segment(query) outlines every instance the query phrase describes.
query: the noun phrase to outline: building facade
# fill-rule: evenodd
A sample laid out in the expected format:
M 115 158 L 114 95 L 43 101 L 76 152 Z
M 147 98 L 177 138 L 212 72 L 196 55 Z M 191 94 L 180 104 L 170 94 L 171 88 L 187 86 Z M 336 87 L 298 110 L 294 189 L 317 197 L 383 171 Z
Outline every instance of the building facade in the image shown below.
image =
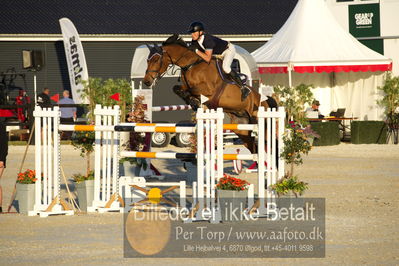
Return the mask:
M 331 11 L 340 25 L 349 32 L 361 42 L 370 48 L 392 59 L 393 63 L 393 67 L 392 71 L 394 75 L 399 75 L 399 22 L 398 18 L 399 4 L 399 0 L 326 0 Z
M 125 0 L 103 1 L 93 1 L 75 0 L 62 2 L 56 1 L 38 0 L 36 1 L 18 1 L 14 3 L 4 3 L 0 12 L 2 19 L 0 23 L 0 90 L 12 100 L 16 95 L 19 87 L 27 89 L 29 95 L 33 96 L 34 76 L 36 75 L 38 93 L 45 87 L 50 88 L 51 94 L 60 93 L 65 89 L 70 89 L 67 66 L 61 32 L 58 20 L 63 17 L 68 17 L 75 25 L 81 37 L 88 67 L 89 76 L 93 77 L 130 79 L 130 69 L 135 48 L 145 43 L 161 42 L 174 33 L 179 33 L 189 40 L 186 30 L 190 23 L 197 20 L 204 21 L 207 31 L 237 44 L 251 52 L 265 43 L 275 33 L 280 29 L 296 5 L 297 0 L 255 0 L 251 1 L 233 0 L 228 2 L 207 0 L 199 1 L 133 1 Z M 328 5 L 340 24 L 367 45 L 381 52 L 394 61 L 394 73 L 398 76 L 399 46 L 397 22 L 395 10 L 399 10 L 399 0 L 362 1 L 326 0 Z M 36 72 L 31 72 L 22 68 L 22 50 L 38 50 L 42 52 L 44 59 L 42 70 Z M 373 21 L 379 22 L 370 33 L 359 31 L 355 28 L 351 28 L 353 14 L 364 19 L 359 23 L 367 23 L 367 8 L 371 5 L 378 10 L 379 14 L 372 17 Z M 171 102 L 180 100 L 171 96 Z M 365 5 L 366 11 L 361 10 Z M 379 31 L 374 30 L 379 27 Z

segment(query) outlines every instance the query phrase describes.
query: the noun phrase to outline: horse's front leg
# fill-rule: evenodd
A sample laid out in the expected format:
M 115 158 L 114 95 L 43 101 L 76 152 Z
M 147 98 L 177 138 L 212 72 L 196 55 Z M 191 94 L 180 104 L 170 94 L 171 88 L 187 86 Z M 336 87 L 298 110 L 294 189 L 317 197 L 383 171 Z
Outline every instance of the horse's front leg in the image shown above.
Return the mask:
M 190 105 L 194 111 L 198 111 L 197 110 L 200 106 L 200 100 L 198 99 L 194 96 L 190 94 L 186 87 L 178 85 L 173 86 L 173 90 L 178 96 L 184 100 L 186 104 Z

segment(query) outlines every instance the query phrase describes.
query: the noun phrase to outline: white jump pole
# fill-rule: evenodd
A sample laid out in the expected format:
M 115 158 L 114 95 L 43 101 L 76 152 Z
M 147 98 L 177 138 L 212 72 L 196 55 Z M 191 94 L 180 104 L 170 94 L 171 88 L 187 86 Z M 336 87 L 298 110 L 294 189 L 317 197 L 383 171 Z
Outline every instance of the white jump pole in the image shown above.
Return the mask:
M 258 112 L 258 195 L 260 204 L 259 207 L 259 214 L 263 214 L 261 213 L 264 212 L 265 204 L 264 200 L 265 198 L 265 179 L 264 175 L 265 171 L 265 120 L 266 114 L 264 108 L 265 107 L 260 106 Z
M 119 196 L 119 153 L 119 132 L 114 130 L 104 130 L 106 131 L 95 130 L 95 161 L 94 172 L 95 176 L 94 183 L 94 199 L 91 207 L 88 208 L 88 212 L 93 212 L 98 211 L 100 212 L 115 211 L 123 212 L 123 208 L 117 200 Z M 94 112 L 95 116 L 95 127 L 109 129 L 119 124 L 120 114 L 119 106 L 109 107 L 102 108 L 100 105 L 96 105 Z
M 40 110 L 41 111 L 40 107 L 36 108 L 35 109 L 35 114 L 34 112 L 35 120 L 35 170 L 36 174 L 38 174 L 42 172 L 42 166 L 41 162 L 42 158 L 42 142 L 41 133 L 42 129 L 41 124 L 41 119 L 36 117 L 36 112 Z M 42 204 L 41 201 L 41 178 L 38 178 L 36 182 L 35 183 L 35 201 L 34 210 L 38 210 L 40 209 Z
M 201 215 L 204 208 L 204 129 L 203 108 L 199 108 L 197 111 L 196 120 L 197 118 L 197 151 L 198 155 L 197 160 L 197 195 L 198 201 L 199 207 L 198 205 L 197 217 L 198 219 L 202 219 Z
M 275 119 L 271 118 L 271 113 L 269 108 L 267 112 L 268 113 L 267 118 L 267 138 L 266 142 L 268 143 L 267 148 L 266 155 L 267 153 L 267 167 L 266 190 L 267 204 L 267 208 L 268 210 L 271 205 L 271 198 L 272 196 L 271 191 L 269 188 L 271 184 L 272 186 L 272 173 L 275 169 L 274 170 L 273 160 L 274 152 L 273 148 L 274 148 L 273 142 L 275 142 L 275 135 L 272 134 L 272 129 Z
M 285 128 L 285 108 L 283 107 L 279 107 L 278 112 L 279 112 L 278 117 L 279 115 L 278 128 L 278 152 L 279 156 L 278 165 L 278 171 L 279 171 L 278 175 L 278 179 L 277 181 L 281 179 L 284 176 L 285 172 L 285 163 L 284 159 L 280 156 L 283 151 L 284 147 L 283 134 L 284 136 Z
M 64 202 L 61 202 L 60 187 L 60 145 L 59 124 L 60 114 L 59 107 L 54 107 L 54 109 L 47 108 L 43 109 L 36 105 L 34 112 L 36 130 L 35 131 L 35 170 L 37 180 L 35 184 L 35 201 L 33 211 L 29 211 L 28 215 L 32 216 L 38 214 L 42 217 L 47 217 L 48 215 L 61 214 L 72 215 L 74 212 L 68 208 Z

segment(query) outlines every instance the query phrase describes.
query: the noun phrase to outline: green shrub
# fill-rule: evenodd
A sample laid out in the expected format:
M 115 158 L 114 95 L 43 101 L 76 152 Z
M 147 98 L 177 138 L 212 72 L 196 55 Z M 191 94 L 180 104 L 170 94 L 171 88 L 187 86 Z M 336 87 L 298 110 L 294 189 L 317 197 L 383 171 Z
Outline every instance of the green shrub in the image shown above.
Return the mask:
M 320 135 L 320 138 L 314 140 L 313 145 L 316 146 L 323 146 L 336 145 L 340 144 L 339 123 L 340 122 L 334 121 L 330 121 L 328 122 L 313 122 L 311 123 L 312 129 Z
M 385 144 L 387 140 L 387 127 L 385 121 L 353 121 L 351 124 L 351 142 L 354 144 Z

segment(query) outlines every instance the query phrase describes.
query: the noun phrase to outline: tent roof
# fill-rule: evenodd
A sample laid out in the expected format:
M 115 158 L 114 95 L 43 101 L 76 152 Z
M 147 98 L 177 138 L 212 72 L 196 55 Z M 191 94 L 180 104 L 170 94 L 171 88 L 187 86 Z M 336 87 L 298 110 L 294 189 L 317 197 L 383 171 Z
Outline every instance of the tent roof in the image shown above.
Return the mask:
M 337 22 L 326 5 L 324 0 L 299 0 L 296 6 L 288 19 L 279 31 L 265 44 L 252 53 L 259 67 L 259 73 L 287 73 L 288 67 L 293 71 L 301 73 L 308 72 L 339 72 L 343 71 L 347 72 L 352 71 L 386 71 L 392 69 L 392 61 L 384 56 L 370 49 L 358 41 L 348 32 L 343 29 Z

